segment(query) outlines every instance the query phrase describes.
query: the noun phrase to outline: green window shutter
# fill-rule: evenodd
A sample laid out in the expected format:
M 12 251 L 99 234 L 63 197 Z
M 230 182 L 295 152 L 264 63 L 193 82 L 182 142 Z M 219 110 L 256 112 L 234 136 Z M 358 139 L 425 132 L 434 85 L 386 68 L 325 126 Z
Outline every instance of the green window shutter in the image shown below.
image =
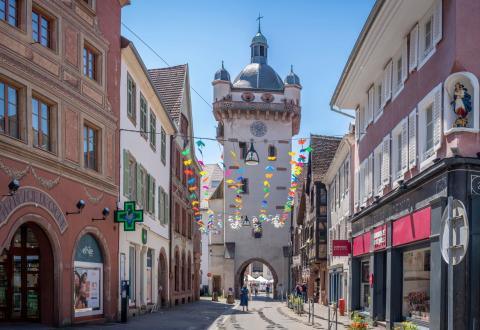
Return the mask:
M 137 163 L 136 170 L 136 175 L 137 173 L 136 180 L 136 184 L 137 182 L 136 189 L 136 197 L 137 205 L 142 206 L 143 206 L 143 203 L 141 199 L 142 185 L 142 180 L 141 165 Z
M 156 180 L 152 177 L 151 176 L 152 181 L 151 190 L 151 210 L 154 217 L 154 219 L 156 214 L 155 205 L 155 200 L 156 184 Z
M 158 218 L 160 223 L 163 224 L 164 222 L 164 217 L 163 196 L 163 191 L 161 186 L 159 184 L 158 189 Z
M 124 149 L 123 152 L 123 195 L 128 198 L 129 196 L 129 179 L 130 181 L 129 172 L 129 158 L 128 153 L 126 149 Z
M 146 194 L 145 198 L 146 204 L 146 208 L 148 213 L 151 213 L 151 176 L 148 174 L 146 174 Z
M 168 224 L 170 223 L 170 202 L 168 193 L 164 192 L 164 196 L 165 214 L 165 223 Z

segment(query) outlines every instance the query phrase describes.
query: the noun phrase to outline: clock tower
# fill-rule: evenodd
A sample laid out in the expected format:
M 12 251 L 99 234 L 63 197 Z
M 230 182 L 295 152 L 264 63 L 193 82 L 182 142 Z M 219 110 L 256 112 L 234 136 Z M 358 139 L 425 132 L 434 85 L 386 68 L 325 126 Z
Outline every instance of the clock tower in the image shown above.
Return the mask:
M 261 261 L 269 267 L 273 275 L 275 293 L 285 292 L 288 286 L 288 246 L 290 239 L 290 214 L 284 223 L 280 220 L 290 187 L 292 138 L 299 130 L 301 111 L 300 100 L 301 86 L 299 77 L 294 73 L 293 66 L 284 81 L 268 63 L 269 47 L 266 37 L 262 34 L 259 21 L 258 30 L 250 45 L 251 51 L 250 61 L 232 82 L 223 62 L 221 67 L 215 74 L 213 84 L 213 112 L 218 123 L 217 132 L 217 139 L 223 144 L 225 172 L 224 185 L 224 224 L 222 233 L 211 235 L 210 245 L 223 246 L 224 257 L 222 261 L 211 258 L 212 263 L 224 262 L 224 265 L 214 265 L 223 271 L 221 282 L 224 289 L 235 288 L 237 295 L 243 282 L 243 275 L 248 264 L 253 261 Z

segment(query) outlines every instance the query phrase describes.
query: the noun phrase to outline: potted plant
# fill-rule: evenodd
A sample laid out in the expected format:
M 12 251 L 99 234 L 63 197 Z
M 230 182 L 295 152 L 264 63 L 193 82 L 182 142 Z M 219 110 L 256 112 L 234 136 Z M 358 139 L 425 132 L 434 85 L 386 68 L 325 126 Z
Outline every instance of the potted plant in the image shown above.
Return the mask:
M 350 325 L 350 329 L 355 330 L 364 329 L 368 329 L 368 322 L 357 312 L 353 312 L 352 316 L 352 320 Z

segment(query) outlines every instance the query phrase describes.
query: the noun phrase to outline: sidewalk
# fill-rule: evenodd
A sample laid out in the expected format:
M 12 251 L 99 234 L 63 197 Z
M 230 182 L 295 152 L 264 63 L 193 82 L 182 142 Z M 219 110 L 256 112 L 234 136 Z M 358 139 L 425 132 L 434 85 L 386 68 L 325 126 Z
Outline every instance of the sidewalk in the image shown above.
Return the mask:
M 328 329 L 328 307 L 321 304 L 315 303 L 313 312 L 314 316 L 314 324 L 310 323 L 313 328 L 322 329 Z M 308 304 L 304 304 L 304 311 L 301 315 L 297 314 L 284 303 L 282 306 L 282 311 L 291 318 L 295 318 L 299 322 L 304 324 L 308 324 Z M 345 313 L 345 315 L 341 317 L 338 313 L 337 319 L 338 325 L 338 329 L 348 329 L 351 321 L 350 322 L 349 313 Z M 385 330 L 385 327 L 379 326 L 374 327 L 368 329 L 379 330 Z M 331 307 L 330 313 L 330 317 L 334 319 L 333 310 Z M 335 325 L 332 324 L 332 329 L 335 329 Z

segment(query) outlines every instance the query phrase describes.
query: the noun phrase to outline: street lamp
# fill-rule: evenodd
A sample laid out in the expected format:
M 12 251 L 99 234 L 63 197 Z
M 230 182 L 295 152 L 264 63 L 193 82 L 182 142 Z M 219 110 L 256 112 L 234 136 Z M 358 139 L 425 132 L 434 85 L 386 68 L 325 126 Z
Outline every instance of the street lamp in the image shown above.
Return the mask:
M 13 179 L 8 185 L 9 193 L 5 195 L 0 195 L 3 196 L 13 196 L 17 191 L 20 187 L 20 183 L 17 179 Z
M 66 214 L 67 216 L 73 214 L 80 214 L 83 209 L 84 208 L 86 204 L 85 201 L 80 199 L 77 203 L 76 205 L 77 211 L 73 212 L 66 212 Z
M 258 154 L 254 148 L 253 142 L 252 140 L 250 147 L 250 148 L 246 155 L 245 160 L 245 164 L 248 165 L 258 165 L 259 163 L 259 158 Z

